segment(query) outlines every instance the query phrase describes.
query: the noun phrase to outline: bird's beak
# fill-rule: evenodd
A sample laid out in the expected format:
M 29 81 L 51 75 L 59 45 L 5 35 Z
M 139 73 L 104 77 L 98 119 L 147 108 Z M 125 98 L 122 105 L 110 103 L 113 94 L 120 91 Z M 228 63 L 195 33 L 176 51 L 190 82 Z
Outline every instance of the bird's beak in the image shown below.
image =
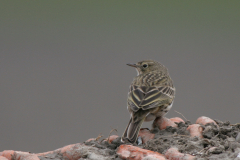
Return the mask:
M 137 65 L 135 64 L 126 64 L 129 66 L 137 68 Z

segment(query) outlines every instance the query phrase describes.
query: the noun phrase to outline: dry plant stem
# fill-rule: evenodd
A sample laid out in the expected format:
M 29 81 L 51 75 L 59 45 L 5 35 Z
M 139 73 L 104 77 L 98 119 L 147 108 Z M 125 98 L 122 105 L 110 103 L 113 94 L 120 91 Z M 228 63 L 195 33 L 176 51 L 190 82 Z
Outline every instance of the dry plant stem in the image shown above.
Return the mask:
M 176 112 L 181 115 L 182 115 L 183 118 L 187 121 L 188 121 L 185 116 L 181 113 L 175 110 L 174 111 Z
M 212 138 L 212 139 L 217 137 L 219 134 L 219 133 Z
M 177 135 L 179 134 L 175 135 L 163 136 L 159 137 L 159 139 L 162 138 L 175 137 L 180 136 L 187 137 L 191 137 L 187 135 Z
M 201 152 L 205 153 L 204 154 L 212 147 L 206 147 L 208 148 L 203 148 L 202 150 L 197 153 L 199 154 L 203 154 Z
M 101 132 L 95 140 L 96 141 L 98 141 L 102 136 L 103 138 L 103 136 Z
M 117 132 L 117 129 L 112 129 L 109 134 L 107 141 L 109 144 L 109 138 L 112 132 L 115 131 Z

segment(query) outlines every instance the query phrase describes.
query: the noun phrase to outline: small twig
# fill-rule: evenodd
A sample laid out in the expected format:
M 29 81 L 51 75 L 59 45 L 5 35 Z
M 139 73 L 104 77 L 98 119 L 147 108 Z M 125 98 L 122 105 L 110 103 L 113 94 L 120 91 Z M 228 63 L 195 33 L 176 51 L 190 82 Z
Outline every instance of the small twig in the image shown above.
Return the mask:
M 103 139 L 99 142 L 101 143 L 105 140 L 107 140 L 107 142 L 109 142 L 109 138 L 112 132 L 115 131 L 117 132 L 117 129 L 112 129 L 109 134 L 108 138 L 107 139 Z
M 201 155 L 202 154 L 201 152 L 203 152 L 204 155 L 211 147 L 207 147 L 202 149 L 202 150 L 199 151 L 197 154 L 200 154 Z M 203 151 L 204 151 L 204 152 Z
M 204 148 L 197 153 L 200 153 L 206 149 Z
M 205 153 L 208 154 L 209 154 L 209 149 L 212 147 L 207 147 Z
M 105 139 L 103 139 L 98 143 L 102 143 Z
M 160 136 L 159 139 L 162 138 L 175 137 L 179 136 L 186 137 L 191 137 L 187 135 L 181 135 L 175 134 L 177 135 L 172 135 L 164 136 Z
M 96 141 L 98 141 L 102 136 L 103 138 L 103 136 L 101 132 L 95 140 Z
M 212 139 L 218 136 L 219 134 L 219 133 L 212 138 Z
M 181 113 L 175 110 L 174 111 L 176 112 L 181 115 L 182 115 L 183 118 L 187 121 L 186 117 Z
M 117 132 L 117 129 L 112 129 L 109 134 L 107 141 L 108 142 L 109 142 L 109 138 L 112 132 L 115 131 Z

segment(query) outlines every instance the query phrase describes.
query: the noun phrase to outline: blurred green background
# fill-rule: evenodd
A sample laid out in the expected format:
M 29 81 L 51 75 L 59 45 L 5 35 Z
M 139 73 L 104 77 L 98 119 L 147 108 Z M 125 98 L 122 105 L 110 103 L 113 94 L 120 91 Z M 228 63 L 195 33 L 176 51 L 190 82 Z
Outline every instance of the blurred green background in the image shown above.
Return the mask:
M 181 113 L 194 123 L 199 116 L 206 116 L 224 121 L 228 120 L 232 123 L 240 122 L 239 116 L 240 64 L 240 1 L 205 0 L 199 1 L 172 1 L 152 0 L 148 1 L 84 0 L 74 1 L 52 0 L 20 0 L 0 0 L 0 7 L 0 125 L 1 129 L 0 138 L 0 151 L 9 149 L 36 152 L 41 152 L 56 149 L 69 144 L 82 142 L 90 138 L 96 137 L 101 133 L 106 137 L 113 128 L 119 130 L 117 134 L 121 136 L 129 120 L 129 114 L 126 108 L 126 103 L 128 88 L 134 76 L 136 76 L 136 71 L 124 64 L 137 62 L 146 59 L 153 59 L 159 61 L 168 68 L 177 90 L 176 97 L 172 110 L 168 113 L 167 117 L 182 117 L 175 110 Z M 143 127 L 151 127 L 151 123 L 145 123 Z

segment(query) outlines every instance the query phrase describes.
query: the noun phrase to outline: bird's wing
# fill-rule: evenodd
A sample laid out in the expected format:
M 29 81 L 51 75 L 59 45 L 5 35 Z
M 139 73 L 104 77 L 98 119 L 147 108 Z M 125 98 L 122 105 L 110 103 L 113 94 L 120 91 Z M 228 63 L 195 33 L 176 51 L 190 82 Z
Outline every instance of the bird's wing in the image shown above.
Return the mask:
M 141 109 L 146 110 L 152 108 L 157 107 L 163 104 L 168 103 L 166 102 L 170 100 L 168 99 L 173 99 L 175 94 L 175 90 L 173 87 L 167 86 L 150 87 L 146 86 L 139 86 L 131 85 L 130 87 L 130 91 L 128 95 L 128 104 L 131 109 L 135 112 L 139 110 L 141 107 Z
M 156 87 L 156 88 L 151 90 L 147 92 L 144 98 L 140 104 L 140 107 L 144 110 L 145 110 L 156 107 L 160 106 L 166 103 L 169 103 L 169 100 L 174 98 L 174 95 L 175 89 L 169 86 L 164 86 L 166 87 Z
M 139 110 L 140 108 L 140 104 L 144 98 L 145 94 L 146 93 L 142 91 L 139 87 L 140 86 L 131 85 L 130 88 L 128 95 L 128 105 L 131 109 L 132 110 L 135 112 Z

